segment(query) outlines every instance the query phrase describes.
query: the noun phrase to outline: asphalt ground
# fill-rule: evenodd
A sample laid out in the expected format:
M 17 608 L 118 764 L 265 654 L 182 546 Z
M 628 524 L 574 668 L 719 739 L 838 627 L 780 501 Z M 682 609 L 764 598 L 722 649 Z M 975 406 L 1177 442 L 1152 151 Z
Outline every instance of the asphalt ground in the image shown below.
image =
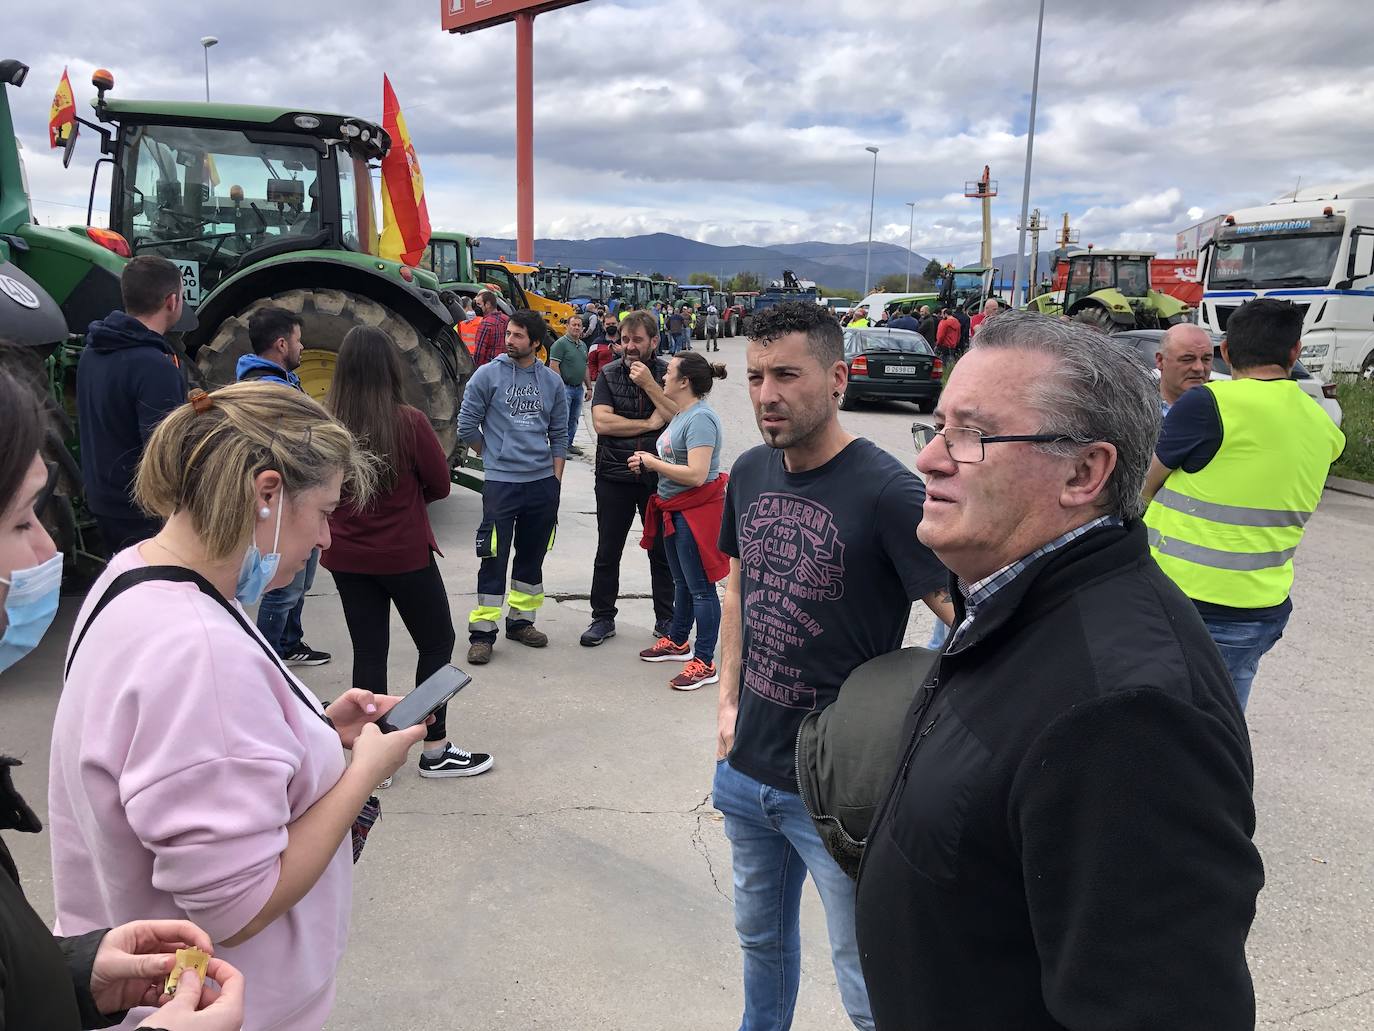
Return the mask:
M 729 847 L 709 799 L 714 753 L 715 688 L 682 695 L 665 687 L 672 670 L 638 661 L 634 653 L 651 643 L 647 565 L 632 534 L 623 563 L 619 635 L 596 650 L 580 648 L 596 537 L 590 456 L 568 464 L 557 546 L 544 567 L 549 600 L 539 618 L 551 645 L 540 652 L 500 639 L 494 659 L 450 708 L 450 728 L 459 744 L 496 755 L 493 771 L 471 780 L 421 781 L 411 765 L 398 774 L 356 874 L 353 929 L 330 1029 L 725 1029 L 737 1027 L 742 1000 L 739 955 L 732 925 Z M 1283 640 L 1261 665 L 1249 711 L 1256 774 L 1257 836 L 1268 874 L 1249 946 L 1261 1027 L 1329 1031 L 1374 1027 L 1374 784 L 1370 586 L 1374 581 L 1374 500 L 1327 492 L 1298 554 L 1293 616 Z M 39 651 L 0 678 L 0 750 L 26 760 L 15 780 L 41 815 L 45 809 L 48 740 L 59 689 L 61 657 L 78 600 L 71 598 Z M 477 494 L 459 491 L 431 508 L 452 608 L 460 629 L 474 600 L 476 562 L 471 545 L 481 506 Z M 808 882 L 803 902 L 803 973 L 795 1027 L 804 1031 L 847 1027 L 830 966 L 819 899 Z M 332 698 L 348 686 L 349 644 L 332 579 L 322 570 L 304 613 L 308 641 L 336 654 L 330 665 L 299 672 L 322 697 Z M 743 375 L 743 341 L 721 345 L 730 374 L 713 392 L 730 460 L 758 441 Z M 846 425 L 911 464 L 914 405 L 882 402 L 841 416 Z M 52 915 L 47 836 L 8 834 L 30 898 L 46 918 Z M 390 670 L 398 691 L 411 684 L 416 651 L 394 618 Z M 913 616 L 908 640 L 923 643 L 932 623 L 922 607 Z M 589 415 L 579 441 L 589 445 Z

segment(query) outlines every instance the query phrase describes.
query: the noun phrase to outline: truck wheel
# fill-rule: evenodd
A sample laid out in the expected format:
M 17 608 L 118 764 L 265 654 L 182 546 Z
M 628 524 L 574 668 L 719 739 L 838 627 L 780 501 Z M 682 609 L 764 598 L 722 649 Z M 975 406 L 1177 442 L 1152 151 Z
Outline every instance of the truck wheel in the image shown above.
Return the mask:
M 275 305 L 302 317 L 302 337 L 307 343 L 298 374 L 307 393 L 322 402 L 330 383 L 343 337 L 353 326 L 364 325 L 382 329 L 395 341 L 407 373 L 406 401 L 427 415 L 448 455 L 454 455 L 458 447 L 456 421 L 464 387 L 473 372 L 472 359 L 451 326 L 445 325 L 428 340 L 393 309 L 361 294 L 333 289 L 296 289 L 258 300 L 220 324 L 211 339 L 197 352 L 197 363 L 208 390 L 235 382 L 237 359 L 250 352 L 247 324 L 250 316 L 261 308 Z
M 739 336 L 741 331 L 741 322 L 739 316 L 732 316 L 729 323 L 729 329 L 728 336 L 733 337 Z

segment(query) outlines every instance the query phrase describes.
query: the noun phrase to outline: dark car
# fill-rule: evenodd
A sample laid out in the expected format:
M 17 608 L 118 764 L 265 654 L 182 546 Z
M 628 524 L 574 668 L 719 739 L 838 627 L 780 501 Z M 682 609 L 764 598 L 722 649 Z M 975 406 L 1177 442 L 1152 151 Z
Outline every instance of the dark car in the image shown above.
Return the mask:
M 913 331 L 880 327 L 864 327 L 844 330 L 845 359 L 849 367 L 849 384 L 840 401 L 840 409 L 851 410 L 858 401 L 866 399 L 913 401 L 924 414 L 933 411 L 942 387 L 943 363 L 923 336 Z

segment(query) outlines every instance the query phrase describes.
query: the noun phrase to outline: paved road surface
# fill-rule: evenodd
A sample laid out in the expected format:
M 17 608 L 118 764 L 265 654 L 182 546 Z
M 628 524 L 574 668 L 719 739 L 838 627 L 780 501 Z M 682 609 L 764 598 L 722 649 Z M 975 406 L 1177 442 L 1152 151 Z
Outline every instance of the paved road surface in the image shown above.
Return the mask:
M 647 601 L 630 599 L 621 609 L 620 636 L 594 651 L 579 648 L 596 534 L 589 464 L 577 462 L 567 474 L 558 545 L 545 570 L 551 601 L 541 621 L 553 644 L 540 653 L 501 640 L 494 660 L 454 706 L 449 721 L 460 743 L 496 753 L 496 769 L 473 781 L 427 782 L 405 769 L 384 797 L 384 815 L 357 870 L 353 929 L 332 1030 L 464 1028 L 492 1029 L 725 1029 L 737 1026 L 741 996 L 738 953 L 731 924 L 729 848 L 710 803 L 715 699 L 712 689 L 685 695 L 666 690 L 667 670 L 637 662 L 633 653 L 650 642 Z M 1299 560 L 1293 621 L 1257 678 L 1250 712 L 1261 845 L 1269 877 L 1250 944 L 1262 1027 L 1323 1031 L 1374 1028 L 1374 844 L 1370 628 L 1374 502 L 1329 492 L 1311 523 Z M 0 749 L 27 760 L 16 779 L 40 812 L 44 809 L 48 741 L 72 599 L 43 649 L 0 680 Z M 803 911 L 803 978 L 795 1028 L 807 1031 L 847 1027 L 830 971 L 819 901 L 808 886 Z M 473 537 L 479 498 L 463 491 L 432 508 L 452 605 L 459 624 L 474 601 Z M 339 657 L 303 677 L 326 698 L 343 690 L 349 674 L 347 635 L 330 578 L 323 572 L 304 614 L 310 642 Z M 731 372 L 715 393 L 732 457 L 758 440 L 748 408 L 740 342 L 727 341 L 721 355 Z M 910 462 L 913 406 L 893 402 L 843 414 L 845 424 Z M 31 897 L 46 916 L 51 913 L 46 837 L 9 835 Z M 410 683 L 415 653 L 397 620 L 393 629 L 392 678 L 399 689 Z M 648 567 L 632 544 L 626 549 L 624 592 L 645 593 Z M 923 639 L 930 620 L 918 613 L 910 636 Z

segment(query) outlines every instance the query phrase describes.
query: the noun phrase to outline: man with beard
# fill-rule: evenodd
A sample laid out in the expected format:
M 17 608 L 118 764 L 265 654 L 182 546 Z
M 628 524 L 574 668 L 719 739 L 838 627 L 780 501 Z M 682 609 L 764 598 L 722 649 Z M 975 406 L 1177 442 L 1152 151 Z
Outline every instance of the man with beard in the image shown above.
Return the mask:
M 713 796 L 732 846 L 735 923 L 744 957 L 744 1028 L 786 1029 L 791 1025 L 800 975 L 799 907 L 803 881 L 810 872 L 825 907 L 833 964 L 844 1005 L 856 1028 L 874 1028 L 854 935 L 854 884 L 827 852 L 798 792 L 794 762 L 795 739 L 804 715 L 833 703 L 849 673 L 868 659 L 900 648 L 913 600 L 921 599 L 945 622 L 952 620 L 944 566 L 913 536 L 925 501 L 922 484 L 902 463 L 869 441 L 847 433 L 838 420 L 838 403 L 848 383 L 841 328 L 825 307 L 791 301 L 755 314 L 750 320 L 746 376 L 763 443 L 735 461 L 727 491 L 719 548 L 732 558 L 722 617 L 717 753 Z
M 658 336 L 657 320 L 650 311 L 632 311 L 619 322 L 620 358 L 605 365 L 595 380 L 591 407 L 593 426 L 597 434 L 595 486 L 598 538 L 590 595 L 592 622 L 580 638 L 580 645 L 594 648 L 615 635 L 621 557 L 637 510 L 642 521 L 650 499 L 657 493 L 657 474 L 631 471 L 627 462 L 636 451 L 656 451 L 656 441 L 666 422 L 657 408 L 677 409 L 661 392 L 668 364 L 655 354 Z M 655 621 L 654 639 L 664 636 L 673 613 L 674 586 L 660 534 L 648 554 Z

